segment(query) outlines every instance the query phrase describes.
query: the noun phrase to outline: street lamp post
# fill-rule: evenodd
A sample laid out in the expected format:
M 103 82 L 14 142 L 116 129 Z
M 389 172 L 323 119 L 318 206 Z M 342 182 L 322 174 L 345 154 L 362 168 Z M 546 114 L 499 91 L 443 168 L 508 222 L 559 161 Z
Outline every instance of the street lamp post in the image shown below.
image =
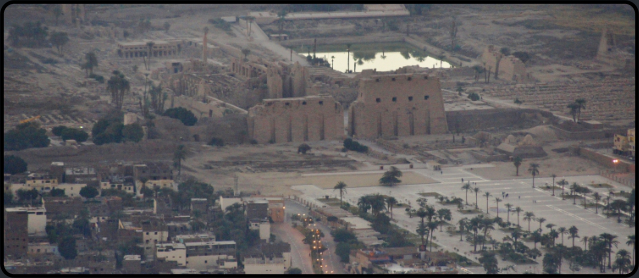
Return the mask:
M 616 174 L 617 171 L 617 167 L 619 160 L 617 159 L 613 159 L 612 161 L 614 164 L 614 168 Z

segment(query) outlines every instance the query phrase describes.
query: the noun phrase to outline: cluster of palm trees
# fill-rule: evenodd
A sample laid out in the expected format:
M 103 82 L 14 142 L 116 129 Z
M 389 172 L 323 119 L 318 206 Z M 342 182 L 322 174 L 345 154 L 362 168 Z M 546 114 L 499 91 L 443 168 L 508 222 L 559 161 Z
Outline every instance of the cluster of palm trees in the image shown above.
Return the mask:
M 129 80 L 125 76 L 125 75 L 117 70 L 112 72 L 112 77 L 108 80 L 107 85 L 107 90 L 111 92 L 111 96 L 112 102 L 115 106 L 118 111 L 122 109 L 125 94 L 129 92 L 131 87 Z
M 434 232 L 439 226 L 441 232 L 444 224 L 448 221 L 452 220 L 452 212 L 448 209 L 443 209 L 435 210 L 435 208 L 431 206 L 427 205 L 427 198 L 419 198 L 417 201 L 419 206 L 419 210 L 411 209 L 407 210 L 407 214 L 411 217 L 414 215 L 420 218 L 420 223 L 416 231 L 421 238 L 421 242 L 423 246 L 427 247 L 430 238 L 430 249 L 432 252 L 432 241 Z M 427 222 L 424 221 L 427 219 Z M 423 239 L 426 238 L 426 241 Z

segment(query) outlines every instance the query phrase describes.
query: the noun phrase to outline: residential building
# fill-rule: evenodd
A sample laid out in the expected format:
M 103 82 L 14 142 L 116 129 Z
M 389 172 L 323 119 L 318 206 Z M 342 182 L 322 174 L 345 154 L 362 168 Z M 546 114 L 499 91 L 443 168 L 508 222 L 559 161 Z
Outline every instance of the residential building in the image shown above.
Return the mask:
M 28 216 L 27 218 L 28 234 L 31 235 L 42 235 L 42 234 L 46 235 L 45 227 L 47 222 L 46 209 L 43 207 L 16 207 L 14 208 L 6 208 L 6 212 L 9 214 L 14 213 L 26 212 Z
M 178 266 L 186 266 L 186 246 L 182 243 L 166 243 L 162 244 L 156 244 L 156 259 L 159 259 L 163 258 L 167 261 L 173 261 L 177 262 Z
M 122 272 L 125 274 L 140 274 L 141 272 L 141 256 L 139 255 L 126 255 L 123 257 L 122 268 Z
M 259 231 L 260 240 L 264 241 L 268 243 L 270 239 L 270 223 L 268 219 L 266 218 L 262 218 L 264 219 L 250 219 L 249 222 L 249 229 L 251 230 L 255 230 Z
M 16 210 L 6 208 L 4 214 L 4 255 L 6 259 L 9 256 L 14 259 L 25 257 L 27 253 L 28 239 L 28 215 L 26 210 Z

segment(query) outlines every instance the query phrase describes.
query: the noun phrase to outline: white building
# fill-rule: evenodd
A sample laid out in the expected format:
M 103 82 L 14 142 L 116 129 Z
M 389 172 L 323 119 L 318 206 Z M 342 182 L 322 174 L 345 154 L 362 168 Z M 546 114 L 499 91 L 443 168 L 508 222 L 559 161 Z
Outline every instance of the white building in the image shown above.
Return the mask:
M 208 242 L 187 242 L 183 244 L 186 246 L 186 255 L 187 253 L 186 265 L 190 268 L 202 271 L 209 269 L 217 269 L 222 268 L 224 269 L 237 268 L 236 247 L 235 241 L 212 241 Z
M 28 246 L 28 252 L 26 252 L 30 255 L 52 254 L 54 254 L 59 256 L 58 248 L 57 244 L 53 245 L 48 242 L 40 242 L 38 243 L 29 243 Z
M 232 205 L 237 203 L 242 204 L 242 199 L 240 198 L 225 198 L 221 196 L 220 197 L 220 204 L 222 211 L 226 212 L 226 208 Z
M 46 235 L 46 230 L 45 230 L 47 219 L 46 215 L 46 211 L 44 207 L 17 207 L 15 208 L 6 208 L 6 212 L 11 212 L 26 211 L 28 215 L 27 221 L 28 225 L 28 233 L 31 237 L 31 235 Z
M 275 256 L 269 258 L 259 256 L 261 257 L 244 257 L 244 270 L 245 274 L 284 274 L 286 267 L 284 258 Z
M 261 240 L 265 240 L 268 243 L 270 239 L 270 223 L 267 219 L 257 220 L 259 219 L 249 220 L 249 229 L 252 230 L 257 230 L 259 231 L 259 235 Z
M 186 248 L 184 244 L 180 243 L 167 243 L 163 244 L 156 244 L 156 259 L 164 258 L 168 261 L 173 261 L 177 262 L 179 266 L 186 266 Z
M 76 184 L 66 183 L 62 183 L 53 187 L 59 189 L 64 190 L 66 196 L 72 197 L 76 197 L 80 196 L 80 190 L 84 187 L 88 185 L 84 184 Z

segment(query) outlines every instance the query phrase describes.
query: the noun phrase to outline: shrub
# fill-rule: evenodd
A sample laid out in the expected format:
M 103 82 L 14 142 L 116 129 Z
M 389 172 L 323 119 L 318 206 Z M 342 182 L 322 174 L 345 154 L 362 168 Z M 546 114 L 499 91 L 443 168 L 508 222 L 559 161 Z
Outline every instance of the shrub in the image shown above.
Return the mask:
M 254 145 L 259 143 L 254 139 L 252 139 L 249 141 L 251 145 L 252 143 Z
M 274 144 L 275 142 L 275 140 L 271 139 L 267 142 L 270 144 Z
M 224 146 L 224 143 L 222 139 L 220 138 L 213 137 L 209 142 L 208 145 L 221 147 Z
M 351 139 L 352 138 L 348 138 L 344 140 L 344 148 L 350 150 L 359 152 L 363 153 L 367 153 L 368 151 L 368 147 L 364 145 L 362 145 L 358 142 Z M 344 149 L 341 151 L 345 151 Z
M 91 199 L 97 196 L 99 193 L 98 189 L 92 186 L 84 186 L 80 191 L 80 195 L 88 199 Z
M 468 96 L 468 98 L 472 100 L 472 101 L 476 101 L 480 99 L 480 96 L 476 93 L 472 92 L 474 93 L 469 93 Z
M 79 129 L 71 128 L 67 128 L 63 130 L 61 134 L 61 138 L 64 140 L 74 140 L 78 142 L 84 142 L 88 139 L 89 135 L 84 131 Z
M 27 166 L 28 164 L 21 158 L 17 156 L 11 155 L 4 155 L 4 173 L 13 174 L 23 173 L 23 172 L 27 171 Z
M 344 140 L 344 144 L 343 144 L 346 149 L 351 149 L 351 145 L 353 142 L 354 141 L 350 138 L 348 138 Z
M 52 129 L 52 133 L 57 136 L 61 136 L 62 132 L 63 131 L 68 128 L 65 126 L 60 125 L 62 126 L 57 126 Z
M 302 144 L 298 147 L 298 153 L 306 154 L 307 151 L 311 150 L 311 147 L 307 144 L 304 143 Z
M 176 108 L 172 108 L 167 110 L 162 114 L 165 116 L 180 120 L 184 125 L 189 126 L 193 126 L 198 121 L 194 114 L 190 111 L 182 107 L 178 107 Z
M 137 142 L 141 141 L 144 136 L 144 132 L 142 126 L 138 125 L 140 124 L 134 123 L 136 124 L 132 124 L 124 126 L 122 130 L 122 134 L 124 141 L 130 141 Z

